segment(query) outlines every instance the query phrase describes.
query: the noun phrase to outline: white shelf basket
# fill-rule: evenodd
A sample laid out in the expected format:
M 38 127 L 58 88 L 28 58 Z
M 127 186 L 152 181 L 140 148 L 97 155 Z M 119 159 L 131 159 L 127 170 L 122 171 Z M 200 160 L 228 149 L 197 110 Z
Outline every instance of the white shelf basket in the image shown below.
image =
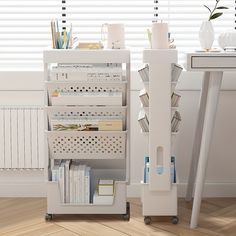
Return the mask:
M 126 138 L 127 132 L 125 131 L 120 132 L 112 131 L 51 131 L 46 132 L 47 136 L 50 155 L 50 159 L 125 159 L 126 153 Z
M 68 82 L 46 82 L 46 85 L 48 93 L 49 105 L 112 105 L 126 106 L 126 88 L 127 82 L 115 83 L 90 83 Z M 63 96 L 53 96 L 56 90 L 60 95 L 62 92 Z
M 49 124 L 49 129 L 52 130 L 52 128 L 51 121 L 57 119 L 65 119 L 63 120 L 69 119 L 90 118 L 97 117 L 101 117 L 109 119 L 111 117 L 116 117 L 120 119 L 121 117 L 123 125 L 123 130 L 127 129 L 125 125 L 126 121 L 127 107 L 122 107 L 116 106 L 112 107 L 90 106 L 73 106 L 75 107 L 67 106 L 49 106 L 45 108 L 47 112 Z

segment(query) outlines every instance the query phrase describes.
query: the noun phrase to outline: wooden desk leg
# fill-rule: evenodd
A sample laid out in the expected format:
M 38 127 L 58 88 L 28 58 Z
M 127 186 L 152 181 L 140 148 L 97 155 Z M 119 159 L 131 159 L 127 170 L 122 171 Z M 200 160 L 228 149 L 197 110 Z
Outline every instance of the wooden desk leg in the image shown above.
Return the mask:
M 209 151 L 214 127 L 216 114 L 220 91 L 221 84 L 222 80 L 223 72 L 211 72 L 210 75 L 209 85 L 207 99 L 203 128 L 201 145 L 196 178 L 196 183 L 194 195 L 194 199 L 190 227 L 193 228 L 197 227 L 199 214 L 200 213 L 201 201 L 203 189 L 206 170 Z
M 207 97 L 208 89 L 209 84 L 210 72 L 205 72 L 204 75 L 202 82 L 202 86 L 199 103 L 198 116 L 197 122 L 195 130 L 192 153 L 192 159 L 190 165 L 188 181 L 187 189 L 186 194 L 186 201 L 190 201 L 192 200 L 194 185 L 199 156 L 201 143 L 203 126 L 205 113 Z

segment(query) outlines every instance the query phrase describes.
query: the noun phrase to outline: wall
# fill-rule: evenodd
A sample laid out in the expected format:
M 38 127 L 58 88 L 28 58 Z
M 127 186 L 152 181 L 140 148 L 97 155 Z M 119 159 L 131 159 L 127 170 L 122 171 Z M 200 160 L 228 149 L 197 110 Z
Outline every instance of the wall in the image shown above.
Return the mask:
M 205 196 L 236 196 L 236 176 L 235 172 L 236 160 L 235 156 L 236 148 L 234 135 L 236 130 L 235 119 L 236 121 L 236 107 L 234 103 L 236 100 L 236 83 L 234 82 L 235 74 L 229 73 L 224 76 L 224 78 L 216 121 L 216 127 L 213 140 L 211 147 L 206 180 Z M 179 195 L 183 196 L 185 190 L 193 142 L 194 128 L 195 127 L 200 87 L 202 74 L 184 72 L 178 87 L 182 95 L 180 109 L 182 116 L 182 125 L 174 146 L 174 152 L 177 158 L 177 167 L 180 184 L 179 187 Z M 0 105 L 43 105 L 43 72 L 0 72 Z M 142 136 L 137 120 L 140 104 L 138 97 L 139 90 L 142 86 L 137 73 L 133 71 L 131 85 L 131 180 L 131 184 L 128 189 L 129 196 L 139 196 L 139 185 L 143 161 L 143 156 L 147 154 L 147 137 Z M 14 171 L 0 171 L 0 196 L 45 196 L 45 191 L 43 171 L 12 172 Z

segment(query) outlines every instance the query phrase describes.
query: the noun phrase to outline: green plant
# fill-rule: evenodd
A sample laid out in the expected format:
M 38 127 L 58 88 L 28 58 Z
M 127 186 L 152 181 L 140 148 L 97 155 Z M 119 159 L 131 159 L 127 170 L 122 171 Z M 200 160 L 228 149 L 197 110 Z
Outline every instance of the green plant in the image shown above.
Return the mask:
M 216 0 L 215 6 L 214 7 L 212 11 L 208 6 L 204 5 L 204 7 L 206 7 L 210 13 L 208 20 L 209 21 L 215 19 L 219 17 L 224 13 L 222 12 L 215 12 L 216 10 L 227 9 L 228 9 L 228 7 L 222 6 L 218 6 L 218 5 L 220 1 L 221 0 Z

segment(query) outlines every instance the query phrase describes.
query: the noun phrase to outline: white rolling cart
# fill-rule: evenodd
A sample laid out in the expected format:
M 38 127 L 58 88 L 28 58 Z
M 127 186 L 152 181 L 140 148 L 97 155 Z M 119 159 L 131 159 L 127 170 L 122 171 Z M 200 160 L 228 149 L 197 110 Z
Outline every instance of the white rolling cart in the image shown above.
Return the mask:
M 45 173 L 47 184 L 47 212 L 45 218 L 47 220 L 51 220 L 54 214 L 122 214 L 124 220 L 129 220 L 130 216 L 130 209 L 127 200 L 126 186 L 129 181 L 129 169 L 130 156 L 129 152 L 130 124 L 129 116 L 130 108 L 130 54 L 129 50 L 60 50 L 55 49 L 44 51 L 45 101 Z M 93 194 L 99 179 L 110 179 L 114 180 L 114 195 L 112 204 L 93 204 L 92 202 L 88 204 L 66 203 L 61 199 L 59 183 L 52 180 L 51 171 L 51 167 L 57 159 L 71 159 L 76 160 L 91 167 L 91 194 Z M 52 131 L 52 119 L 58 117 L 65 119 L 69 118 L 94 117 L 122 117 L 123 131 Z M 101 68 L 94 74 L 88 66 L 88 74 L 86 71 L 77 76 L 73 68 L 81 64 L 86 67 L 89 64 L 101 65 L 115 63 L 122 64 L 121 74 L 121 78 L 105 76 L 99 76 L 103 72 Z M 67 70 L 64 75 L 62 72 L 59 77 L 55 75 L 53 68 L 63 64 L 72 66 L 72 74 Z M 64 96 L 60 96 L 54 94 L 58 92 Z
M 173 154 L 171 150 L 172 143 L 176 133 L 171 132 L 171 124 L 172 114 L 175 109 L 171 107 L 171 95 L 175 88 L 177 82 L 172 82 L 172 66 L 177 63 L 177 51 L 172 49 L 168 50 L 156 50 L 148 49 L 143 51 L 143 62 L 149 65 L 149 82 L 145 82 L 144 84 L 149 96 L 149 107 L 144 110 L 148 110 L 149 132 L 145 134 L 149 140 L 149 182 L 147 183 L 141 182 L 142 193 L 141 197 L 142 203 L 142 211 L 145 224 L 151 224 L 151 216 L 172 216 L 172 224 L 178 224 L 177 209 L 177 184 L 171 182 L 171 157 Z

